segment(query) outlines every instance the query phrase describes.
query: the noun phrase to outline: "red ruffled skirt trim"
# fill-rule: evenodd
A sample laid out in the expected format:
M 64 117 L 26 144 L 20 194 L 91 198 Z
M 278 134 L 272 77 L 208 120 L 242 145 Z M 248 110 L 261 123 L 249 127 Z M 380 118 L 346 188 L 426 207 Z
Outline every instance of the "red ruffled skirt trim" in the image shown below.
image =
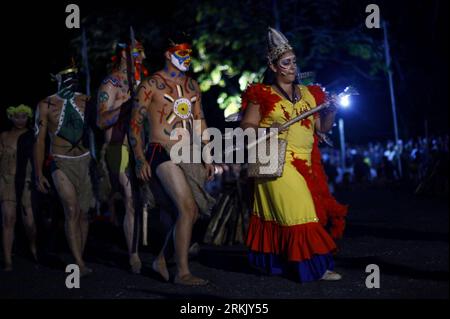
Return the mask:
M 290 261 L 294 261 L 299 262 L 312 259 L 314 255 L 321 255 L 330 253 L 336 251 L 336 246 L 333 240 L 320 223 L 309 223 L 291 226 L 282 226 L 272 221 L 264 221 L 259 217 L 252 214 L 250 218 L 246 245 L 253 251 L 261 253 L 270 253 L 284 256 Z

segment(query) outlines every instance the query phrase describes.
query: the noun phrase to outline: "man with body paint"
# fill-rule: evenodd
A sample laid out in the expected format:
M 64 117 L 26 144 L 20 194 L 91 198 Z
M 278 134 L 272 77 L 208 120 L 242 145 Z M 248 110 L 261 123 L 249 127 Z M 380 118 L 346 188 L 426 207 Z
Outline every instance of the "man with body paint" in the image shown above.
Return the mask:
M 137 252 L 133 252 L 133 237 L 135 229 L 135 212 L 130 174 L 130 150 L 128 138 L 128 132 L 132 102 L 130 98 L 129 76 L 131 71 L 127 65 L 127 57 L 130 45 L 125 43 L 118 43 L 116 47 L 116 53 L 112 60 L 114 64 L 112 72 L 103 80 L 98 93 L 97 110 L 97 124 L 100 129 L 104 130 L 105 144 L 104 149 L 104 157 L 109 174 L 113 193 L 114 192 L 120 191 L 124 200 L 125 212 L 125 216 L 123 224 L 124 232 L 129 254 L 129 262 L 132 273 L 139 274 L 141 270 L 142 264 Z M 141 82 L 141 76 L 147 76 L 147 70 L 142 66 L 142 62 L 145 58 L 144 48 L 141 43 L 136 41 L 135 47 L 131 49 L 135 71 L 133 75 L 137 84 Z
M 194 190 L 188 182 L 186 171 L 172 161 L 170 155 L 170 149 L 179 141 L 170 139 L 171 133 L 176 129 L 185 129 L 192 137 L 193 129 L 193 120 L 200 120 L 202 133 L 206 128 L 206 124 L 201 103 L 201 95 L 198 83 L 186 74 L 190 67 L 192 50 L 184 35 L 180 35 L 169 39 L 164 56 L 166 64 L 164 68 L 142 82 L 137 91 L 137 97 L 133 108 L 130 133 L 130 137 L 136 160 L 136 174 L 139 179 L 146 182 L 151 180 L 159 185 L 172 201 L 178 214 L 172 230 L 168 232 L 164 247 L 151 266 L 166 281 L 170 280 L 164 253 L 168 243 L 173 234 L 177 270 L 174 279 L 174 283 L 182 285 L 206 285 L 207 281 L 192 274 L 189 267 L 188 256 L 193 227 L 200 214 L 206 210 L 194 194 L 199 195 L 198 190 Z M 199 163 L 191 166 L 192 170 L 201 168 L 204 177 L 204 181 L 213 179 L 214 165 Z M 146 150 L 142 137 L 142 132 L 145 122 L 149 122 L 149 144 Z
M 48 131 L 50 139 L 50 166 L 52 178 L 57 192 L 64 208 L 65 220 L 65 230 L 69 247 L 82 276 L 92 273 L 91 269 L 87 267 L 83 259 L 83 254 L 86 243 L 89 228 L 88 211 L 94 204 L 90 168 L 91 155 L 89 149 L 89 142 L 86 132 L 86 110 L 89 97 L 77 91 L 78 85 L 78 71 L 72 62 L 71 66 L 61 71 L 54 76 L 58 83 L 58 89 L 57 93 L 46 98 L 38 104 L 35 120 L 35 133 L 36 139 L 34 147 L 34 161 L 36 184 L 38 190 L 43 193 L 48 193 L 50 185 L 43 173 L 43 167 L 45 155 L 45 142 Z

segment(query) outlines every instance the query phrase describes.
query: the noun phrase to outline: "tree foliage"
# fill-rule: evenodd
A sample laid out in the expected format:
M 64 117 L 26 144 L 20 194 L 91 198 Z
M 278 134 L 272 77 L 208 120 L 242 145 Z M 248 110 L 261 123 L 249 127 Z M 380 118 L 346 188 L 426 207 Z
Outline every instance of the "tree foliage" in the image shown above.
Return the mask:
M 153 71 L 162 65 L 160 47 L 165 29 L 179 28 L 191 33 L 195 54 L 192 69 L 199 82 L 201 89 L 209 100 L 215 100 L 219 107 L 224 110 L 226 115 L 238 111 L 240 104 L 239 96 L 249 83 L 260 80 L 266 68 L 266 35 L 268 26 L 279 27 L 288 38 L 296 51 L 301 71 L 312 71 L 319 72 L 332 66 L 339 69 L 344 69 L 366 79 L 376 79 L 384 67 L 381 41 L 370 35 L 365 28 L 363 15 L 352 19 L 351 15 L 343 15 L 342 1 L 333 0 L 295 1 L 297 0 L 225 1 L 213 0 L 209 1 L 193 0 L 186 6 L 177 2 L 166 8 L 167 12 L 154 12 L 150 15 L 135 8 L 105 12 L 96 12 L 87 17 L 83 23 L 88 35 L 90 60 L 94 65 L 93 69 L 104 72 L 115 43 L 121 34 L 127 33 L 130 25 L 133 25 L 138 36 L 143 40 L 147 50 L 149 69 Z M 80 38 L 73 40 L 75 46 L 79 45 Z M 345 24 L 342 20 L 342 16 L 350 18 Z M 167 19 L 157 18 L 168 15 Z

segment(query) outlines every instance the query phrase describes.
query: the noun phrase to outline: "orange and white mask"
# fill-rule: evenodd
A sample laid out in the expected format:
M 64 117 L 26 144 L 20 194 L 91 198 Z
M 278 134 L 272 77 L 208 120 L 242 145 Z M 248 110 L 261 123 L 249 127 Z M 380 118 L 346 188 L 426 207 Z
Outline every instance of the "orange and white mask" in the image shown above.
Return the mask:
M 186 43 L 181 43 L 183 44 L 179 44 L 172 47 L 168 50 L 171 54 L 171 62 L 176 68 L 182 72 L 184 72 L 188 71 L 191 63 L 191 58 L 192 50 L 190 45 Z

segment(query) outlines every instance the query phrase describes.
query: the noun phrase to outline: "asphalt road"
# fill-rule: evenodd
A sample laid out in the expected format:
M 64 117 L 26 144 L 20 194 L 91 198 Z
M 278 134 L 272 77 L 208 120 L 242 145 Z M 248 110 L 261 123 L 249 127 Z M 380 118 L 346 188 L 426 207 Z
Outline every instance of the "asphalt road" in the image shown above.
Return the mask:
M 449 276 L 448 205 L 447 198 L 411 195 L 409 191 L 392 188 L 358 189 L 341 191 L 338 197 L 341 201 L 351 205 L 345 237 L 338 242 L 339 251 L 336 257 L 336 270 L 344 276 L 340 282 L 317 282 L 302 284 L 284 278 L 261 275 L 250 268 L 247 263 L 245 246 L 201 246 L 198 255 L 192 258 L 191 266 L 193 273 L 208 279 L 213 283 L 205 287 L 182 287 L 169 283 L 161 282 L 150 269 L 157 243 L 153 238 L 150 247 L 142 247 L 141 254 L 144 264 L 142 275 L 134 275 L 127 271 L 127 258 L 122 233 L 106 222 L 96 222 L 92 224 L 86 254 L 86 260 L 96 273 L 81 280 L 79 289 L 67 289 L 65 285 L 66 276 L 65 265 L 72 262 L 62 230 L 51 237 L 52 253 L 46 256 L 40 265 L 34 264 L 23 250 L 24 242 L 19 231 L 14 258 L 15 271 L 7 273 L 0 270 L 0 299 L 44 299 L 48 298 L 69 299 L 161 299 L 196 298 L 212 300 L 245 299 L 412 299 L 420 298 L 449 299 Z M 376 264 L 380 271 L 380 288 L 367 289 L 365 282 L 367 277 L 366 266 L 370 264 Z M 159 230 L 152 227 L 152 233 L 155 237 Z M 172 262 L 170 270 L 175 270 Z

